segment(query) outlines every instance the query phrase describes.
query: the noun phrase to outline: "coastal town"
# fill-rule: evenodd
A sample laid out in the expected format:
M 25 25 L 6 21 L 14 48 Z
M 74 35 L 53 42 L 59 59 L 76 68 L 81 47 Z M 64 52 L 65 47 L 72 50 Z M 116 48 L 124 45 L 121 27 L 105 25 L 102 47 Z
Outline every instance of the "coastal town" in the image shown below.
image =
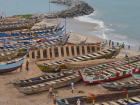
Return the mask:
M 80 16 L 89 15 L 95 11 L 94 8 L 84 1 L 76 0 L 53 0 L 49 2 L 55 4 L 68 6 L 68 9 L 53 13 L 35 14 L 16 15 L 7 17 L 1 16 L 0 19 L 0 88 L 0 105 L 140 105 L 140 49 L 132 49 L 131 45 L 122 42 L 104 39 L 100 38 L 96 36 L 89 36 L 79 33 L 71 32 L 67 30 L 67 18 L 72 18 Z

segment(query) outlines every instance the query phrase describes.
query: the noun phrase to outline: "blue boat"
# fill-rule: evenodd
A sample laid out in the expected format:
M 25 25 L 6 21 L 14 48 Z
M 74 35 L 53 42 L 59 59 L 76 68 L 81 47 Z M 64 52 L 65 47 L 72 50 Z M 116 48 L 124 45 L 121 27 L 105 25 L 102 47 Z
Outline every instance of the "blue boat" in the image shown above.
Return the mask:
M 9 60 L 1 62 L 0 63 L 0 74 L 3 73 L 10 72 L 15 70 L 21 67 L 24 62 L 25 56 L 26 58 L 27 50 L 24 50 L 22 53 L 22 55 L 18 56 L 14 59 Z M 20 53 L 19 52 L 19 54 L 20 54 Z
M 140 105 L 140 102 L 136 102 L 138 103 L 129 103 L 126 105 Z
M 13 61 L 6 63 L 0 64 L 0 73 L 10 72 L 15 70 L 22 66 L 22 65 L 24 61 L 24 57 L 22 58 L 15 60 L 17 61 Z

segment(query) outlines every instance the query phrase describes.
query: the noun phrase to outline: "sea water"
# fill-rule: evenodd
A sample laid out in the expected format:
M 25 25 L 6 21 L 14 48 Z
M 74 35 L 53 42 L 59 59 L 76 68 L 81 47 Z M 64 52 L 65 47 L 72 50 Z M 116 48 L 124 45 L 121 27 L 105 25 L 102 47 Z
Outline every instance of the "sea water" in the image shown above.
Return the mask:
M 140 37 L 140 0 L 84 0 L 87 2 L 95 9 L 95 11 L 94 13 L 90 15 L 77 18 L 78 20 L 90 22 L 95 23 L 97 23 L 100 27 L 99 31 L 88 32 L 91 34 L 96 33 L 97 36 L 107 39 L 111 39 L 116 41 L 125 42 L 126 44 L 130 44 L 134 46 L 136 46 L 134 45 L 140 46 L 140 41 L 139 43 Z

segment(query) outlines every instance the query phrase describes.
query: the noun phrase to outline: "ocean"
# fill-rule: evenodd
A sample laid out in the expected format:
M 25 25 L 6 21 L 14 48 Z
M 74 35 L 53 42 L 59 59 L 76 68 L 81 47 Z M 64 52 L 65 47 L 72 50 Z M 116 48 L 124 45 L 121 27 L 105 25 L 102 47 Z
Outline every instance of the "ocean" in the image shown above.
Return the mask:
M 139 39 L 140 41 L 140 31 L 139 33 L 140 27 L 140 11 L 139 13 L 140 7 L 140 0 L 84 0 L 87 2 L 95 9 L 95 12 L 93 14 L 86 16 L 77 17 L 76 20 L 77 20 L 89 23 L 95 23 L 99 25 L 98 30 L 93 30 L 91 31 L 87 30 L 86 34 L 93 35 L 106 39 L 110 39 L 116 41 L 125 42 L 126 44 L 130 44 L 133 46 L 140 46 Z M 42 0 L 44 1 L 36 0 L 0 0 L 0 15 L 4 15 L 8 16 L 20 14 L 35 13 L 45 13 L 49 12 L 49 9 L 51 13 L 52 12 L 65 9 L 66 7 L 62 5 L 52 4 L 50 4 L 51 8 L 50 10 L 49 7 L 49 0 Z

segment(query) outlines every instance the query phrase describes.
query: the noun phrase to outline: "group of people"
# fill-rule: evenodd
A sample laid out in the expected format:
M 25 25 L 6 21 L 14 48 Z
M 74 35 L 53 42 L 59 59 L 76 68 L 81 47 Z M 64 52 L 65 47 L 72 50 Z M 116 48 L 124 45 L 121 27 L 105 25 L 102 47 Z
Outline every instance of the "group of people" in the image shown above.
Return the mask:
M 121 45 L 119 42 L 115 42 L 111 40 L 108 41 L 107 39 L 105 43 L 110 47 L 115 47 L 115 44 L 117 46 L 122 45 L 122 48 L 128 48 L 126 49 L 130 50 L 132 46 L 130 45 L 125 45 L 124 41 Z M 140 51 L 140 45 L 138 48 L 138 51 Z

